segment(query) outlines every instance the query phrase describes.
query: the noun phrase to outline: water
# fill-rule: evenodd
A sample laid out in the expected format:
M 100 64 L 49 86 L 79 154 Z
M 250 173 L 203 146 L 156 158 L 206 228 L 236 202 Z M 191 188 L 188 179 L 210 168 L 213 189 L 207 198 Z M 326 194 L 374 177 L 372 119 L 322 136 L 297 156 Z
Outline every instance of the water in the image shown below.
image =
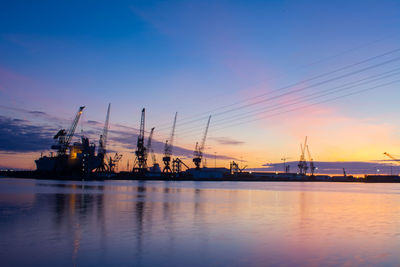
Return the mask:
M 285 182 L 266 183 L 246 182 L 152 182 L 127 181 L 84 182 L 0 178 L 0 266 L 210 266 L 399 266 L 400 259 L 400 184 L 291 183 Z

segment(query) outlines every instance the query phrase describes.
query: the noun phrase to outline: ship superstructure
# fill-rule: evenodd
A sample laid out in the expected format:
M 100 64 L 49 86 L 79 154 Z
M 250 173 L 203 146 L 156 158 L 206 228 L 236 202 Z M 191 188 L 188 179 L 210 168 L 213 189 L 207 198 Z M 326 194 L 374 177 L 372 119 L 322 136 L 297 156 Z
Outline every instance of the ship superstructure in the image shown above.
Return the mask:
M 38 172 L 59 174 L 62 175 L 86 175 L 90 173 L 94 170 L 102 166 L 104 159 L 104 152 L 96 154 L 96 145 L 90 142 L 88 137 L 82 136 L 80 140 L 71 144 L 78 123 L 85 107 L 86 106 L 81 106 L 78 110 L 72 123 L 68 130 L 61 128 L 53 138 L 56 143 L 50 147 L 57 152 L 51 152 L 49 156 L 41 156 L 39 159 L 35 160 Z

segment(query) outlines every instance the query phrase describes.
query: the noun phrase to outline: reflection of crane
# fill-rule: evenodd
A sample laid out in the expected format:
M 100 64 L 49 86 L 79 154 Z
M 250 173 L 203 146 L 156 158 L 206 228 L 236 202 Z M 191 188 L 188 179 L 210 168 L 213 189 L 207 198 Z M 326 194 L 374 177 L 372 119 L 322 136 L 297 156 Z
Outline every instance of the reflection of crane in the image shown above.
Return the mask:
M 145 108 L 143 108 L 141 114 L 141 120 L 139 133 L 137 141 L 137 148 L 135 152 L 136 157 L 136 161 L 138 168 L 138 170 L 143 170 L 147 168 L 147 157 L 146 148 L 144 144 L 144 138 L 145 118 Z
M 196 144 L 194 152 L 194 156 L 193 161 L 196 167 L 196 169 L 200 169 L 201 159 L 202 161 L 203 152 L 207 135 L 211 117 L 211 114 L 208 119 L 208 120 L 203 137 L 202 141 L 200 145 L 199 145 L 197 141 Z
M 50 148 L 54 149 L 57 149 L 59 155 L 65 155 L 66 151 L 67 150 L 69 146 L 76 129 L 76 127 L 82 114 L 83 110 L 86 106 L 81 106 L 76 114 L 73 122 L 68 130 L 62 129 L 54 136 L 54 139 L 57 139 L 58 141 L 57 145 L 54 145 Z
M 314 164 L 313 159 L 311 156 L 309 149 L 309 147 L 307 144 L 306 149 L 307 147 L 307 152 L 309 160 L 311 175 L 312 176 L 314 176 L 314 172 L 316 168 Z
M 307 137 L 306 135 L 304 145 L 300 144 L 301 150 L 301 154 L 300 159 L 298 164 L 299 172 L 302 175 L 306 175 L 307 171 L 308 168 L 307 163 L 305 159 L 305 151 L 307 144 Z
M 170 138 L 169 140 L 166 140 L 164 148 L 164 155 L 163 159 L 164 165 L 163 172 L 172 172 L 170 165 L 173 147 L 173 143 L 174 139 L 176 122 L 177 118 L 177 113 L 176 111 L 173 123 L 173 125 Z
M 101 161 L 101 164 L 100 167 L 96 170 L 101 171 L 106 171 L 107 168 L 106 163 L 106 152 L 107 139 L 109 123 L 110 107 L 111 104 L 108 105 L 108 106 L 106 118 L 102 134 L 100 135 L 98 153 L 98 157 L 99 157 Z

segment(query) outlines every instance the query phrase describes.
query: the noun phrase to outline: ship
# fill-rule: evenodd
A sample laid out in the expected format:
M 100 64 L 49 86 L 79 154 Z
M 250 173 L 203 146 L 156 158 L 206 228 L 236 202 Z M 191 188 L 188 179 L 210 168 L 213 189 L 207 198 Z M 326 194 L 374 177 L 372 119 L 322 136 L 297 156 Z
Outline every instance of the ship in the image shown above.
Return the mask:
M 82 136 L 78 142 L 71 143 L 75 132 L 76 127 L 84 110 L 85 106 L 80 106 L 72 123 L 68 130 L 62 129 L 57 132 L 53 137 L 55 144 L 51 146 L 51 149 L 56 151 L 50 152 L 49 156 L 42 156 L 35 161 L 37 167 L 36 171 L 43 174 L 66 175 L 74 175 L 83 176 L 91 174 L 94 170 L 101 171 L 106 171 L 107 169 L 105 151 L 106 138 L 107 134 L 110 105 L 109 105 L 107 113 L 106 121 L 103 133 L 100 137 L 98 152 L 96 156 L 96 145 L 90 142 L 88 137 Z

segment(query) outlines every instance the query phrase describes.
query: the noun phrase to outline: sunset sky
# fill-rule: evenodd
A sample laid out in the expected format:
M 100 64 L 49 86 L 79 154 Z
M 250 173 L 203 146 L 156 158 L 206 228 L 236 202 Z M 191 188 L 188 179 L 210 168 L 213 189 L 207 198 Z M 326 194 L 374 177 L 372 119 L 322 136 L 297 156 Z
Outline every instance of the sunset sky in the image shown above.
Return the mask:
M 155 150 L 161 153 L 165 140 L 169 137 L 174 114 L 178 112 L 174 153 L 192 165 L 190 158 L 196 142 L 201 141 L 208 115 L 212 116 L 206 146 L 208 166 L 214 166 L 217 154 L 217 165 L 228 167 L 231 160 L 241 160 L 251 168 L 262 168 L 281 161 L 284 156 L 290 161 L 298 161 L 300 154 L 300 145 L 308 135 L 311 156 L 323 165 L 329 162 L 365 162 L 365 172 L 373 171 L 374 166 L 381 166 L 385 151 L 400 156 L 400 118 L 399 114 L 400 80 L 400 1 L 379 0 L 367 1 L 117 1 L 0 1 L 0 167 L 35 169 L 34 159 L 49 151 L 53 135 L 61 128 L 68 128 L 80 105 L 86 106 L 75 136 L 85 134 L 97 143 L 105 118 L 108 103 L 111 103 L 109 149 L 125 154 L 119 170 L 126 169 L 127 159 L 132 163 L 141 108 L 146 107 L 146 132 L 155 127 Z

